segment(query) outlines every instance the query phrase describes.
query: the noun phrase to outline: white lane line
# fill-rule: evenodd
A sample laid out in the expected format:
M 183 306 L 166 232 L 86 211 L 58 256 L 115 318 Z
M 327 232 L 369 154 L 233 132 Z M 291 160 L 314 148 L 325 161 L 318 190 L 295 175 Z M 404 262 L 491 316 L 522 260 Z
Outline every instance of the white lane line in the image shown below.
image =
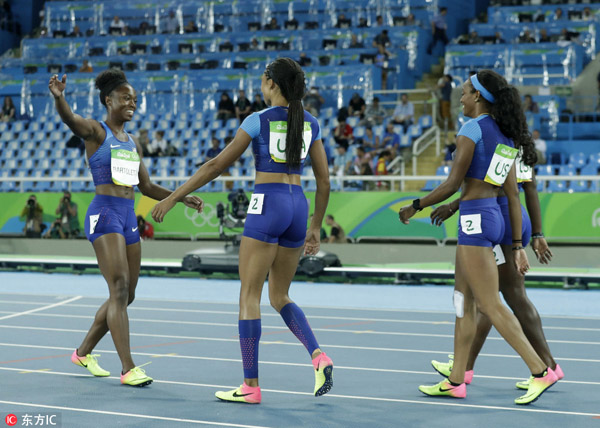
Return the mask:
M 395 398 L 361 396 L 347 395 L 329 393 L 324 396 L 328 399 L 337 398 L 355 400 L 363 400 L 398 403 L 427 405 L 430 406 L 441 406 L 458 407 L 476 409 L 486 409 L 524 412 L 541 413 L 574 416 L 582 416 L 595 417 L 600 416 L 598 413 L 573 412 L 569 411 L 537 409 L 535 408 L 513 407 L 492 406 L 484 405 L 464 404 L 453 402 L 448 402 L 417 400 L 411 400 Z M 166 384 L 210 388 L 217 388 L 230 389 L 235 387 L 233 386 L 216 385 L 187 382 L 181 382 L 157 380 L 153 382 Z M 282 394 L 308 396 L 314 396 L 314 394 L 306 392 L 269 389 L 261 388 L 263 392 Z M 45 372 L 37 371 L 32 373 L 66 376 L 72 376 L 74 374 L 57 372 Z M 119 377 L 109 377 L 116 380 Z M 77 375 L 81 376 L 92 377 L 88 375 Z M 0 370 L 5 369 L 0 366 Z M 0 401 L 1 404 L 6 402 Z M 13 369 L 16 371 L 21 369 Z
M 41 311 L 49 309 L 76 301 L 82 298 L 84 296 L 75 296 L 75 297 L 56 303 L 49 305 L 22 312 L 12 314 L 0 317 L 0 321 L 20 316 L 30 314 Z
M 421 353 L 430 354 L 448 354 L 452 351 L 439 351 L 399 348 L 375 347 L 350 345 L 320 344 L 324 348 L 330 348 L 371 351 L 402 352 Z M 177 339 L 200 341 L 226 342 L 239 344 L 239 339 L 233 339 L 217 338 L 194 336 L 168 335 L 137 333 L 130 332 L 130 336 L 158 338 Z M 40 327 L 5 325 L 0 324 L 0 328 L 29 330 L 49 332 L 50 331 L 70 333 L 87 333 L 87 330 L 65 329 L 58 328 Z M 273 341 L 261 340 L 261 345 L 277 345 L 301 347 L 304 346 L 298 342 Z M 591 362 L 598 363 L 600 360 L 595 359 L 583 359 L 577 358 L 555 357 L 557 360 L 566 361 Z M 480 356 L 489 356 L 509 358 L 521 358 L 517 355 L 487 354 L 480 354 Z
M 400 332 L 390 332 L 374 330 L 354 330 L 330 328 L 313 328 L 313 331 L 328 333 L 343 333 L 356 334 L 377 335 L 400 336 L 425 337 L 450 338 L 455 337 L 451 334 L 420 333 Z M 129 322 L 140 322 L 164 324 L 190 325 L 218 327 L 237 328 L 238 324 L 194 321 L 185 321 L 157 319 L 133 318 L 129 318 Z M 33 316 L 44 317 L 64 318 L 87 319 L 94 319 L 94 316 L 81 315 L 37 313 Z M 547 339 L 548 343 L 574 344 L 587 345 L 600 345 L 600 342 L 586 341 L 572 341 L 556 339 Z M 289 330 L 287 326 L 272 326 L 263 324 L 261 328 L 285 331 Z M 503 337 L 489 336 L 486 340 L 504 341 Z
M 188 423 L 200 425 L 221 426 L 225 427 L 246 428 L 269 428 L 264 426 L 248 425 L 244 425 L 232 423 L 225 423 L 209 421 L 188 419 L 146 415 L 138 414 L 86 409 L 42 404 L 7 401 L 0 400 L 0 403 L 9 405 L 39 408 L 86 413 L 126 417 L 151 420 L 159 420 L 171 422 Z
M 143 352 L 132 352 L 132 355 L 149 357 L 154 358 L 170 358 L 186 360 L 191 360 L 224 362 L 241 363 L 241 359 L 229 358 L 205 357 L 192 355 L 147 353 Z M 404 374 L 413 374 L 439 376 L 437 373 L 431 370 L 427 371 L 420 371 L 393 369 L 373 368 L 336 365 L 336 369 L 343 370 Z M 55 350 L 60 351 L 72 351 L 72 347 L 64 347 L 37 345 L 6 343 L 0 343 L 0 346 L 26 348 Z M 295 367 L 312 367 L 311 364 L 269 361 L 260 360 L 259 364 Z M 477 374 L 475 378 L 481 378 L 499 380 L 523 380 L 522 377 L 514 377 L 483 375 Z M 570 383 L 584 385 L 600 385 L 600 382 L 578 381 L 563 379 L 560 383 Z M 102 354 L 118 354 L 113 350 L 94 350 Z M 491 355 L 499 357 L 513 357 L 506 355 Z M 486 353 L 479 356 L 488 356 Z

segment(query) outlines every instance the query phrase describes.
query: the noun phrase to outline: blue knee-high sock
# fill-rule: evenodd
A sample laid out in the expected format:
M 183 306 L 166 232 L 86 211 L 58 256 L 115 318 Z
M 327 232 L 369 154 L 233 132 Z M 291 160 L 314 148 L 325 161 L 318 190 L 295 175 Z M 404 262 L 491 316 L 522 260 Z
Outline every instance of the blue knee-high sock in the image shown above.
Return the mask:
M 292 332 L 300 341 L 304 345 L 311 356 L 315 349 L 319 348 L 319 346 L 314 335 L 302 310 L 294 303 L 289 303 L 281 309 L 280 314 L 288 327 Z
M 258 378 L 258 358 L 259 342 L 261 335 L 261 319 L 247 320 L 239 320 L 238 326 L 239 328 L 239 337 L 243 364 L 244 378 L 249 379 Z

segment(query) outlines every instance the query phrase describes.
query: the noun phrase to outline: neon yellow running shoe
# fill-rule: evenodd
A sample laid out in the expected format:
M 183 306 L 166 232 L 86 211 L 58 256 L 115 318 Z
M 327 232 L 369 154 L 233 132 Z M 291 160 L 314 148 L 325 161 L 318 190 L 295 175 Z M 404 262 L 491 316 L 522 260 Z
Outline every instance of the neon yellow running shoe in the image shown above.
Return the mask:
M 145 370 L 140 368 L 151 363 L 147 363 L 140 366 L 137 366 L 131 369 L 126 373 L 121 375 L 121 383 L 125 385 L 129 385 L 134 386 L 141 387 L 149 385 L 153 382 L 152 378 L 146 375 Z
M 333 361 L 323 352 L 311 361 L 315 370 L 315 382 L 314 395 L 319 396 L 323 395 L 330 391 L 333 385 Z
M 463 383 L 457 386 L 453 386 L 447 378 L 435 385 L 429 386 L 423 385 L 419 386 L 419 390 L 423 393 L 430 396 L 448 396 L 456 398 L 466 398 L 466 385 L 467 384 Z
M 522 381 L 520 381 L 515 384 L 516 388 L 524 390 L 528 390 L 531 382 L 534 378 L 535 377 L 531 376 L 526 380 Z
M 555 373 L 549 368 L 544 372 L 544 376 L 539 378 L 534 377 L 529 384 L 529 387 L 526 394 L 522 396 L 515 399 L 515 403 L 521 405 L 527 405 L 532 403 L 538 399 L 544 392 L 557 382 L 558 379 Z
M 240 387 L 233 390 L 227 391 L 218 391 L 214 394 L 219 400 L 230 402 L 238 402 L 250 404 L 259 404 L 261 401 L 261 391 L 259 386 L 255 387 L 250 387 L 244 382 Z
M 449 362 L 445 363 L 434 360 L 431 361 L 431 364 L 436 371 L 443 376 L 447 378 L 449 377 L 453 367 L 453 356 L 451 353 L 449 356 Z M 474 372 L 473 370 L 466 370 L 465 373 L 464 381 L 466 384 L 470 384 L 473 378 Z
M 97 359 L 101 354 L 88 354 L 84 357 L 78 356 L 76 349 L 71 356 L 71 361 L 75 364 L 82 367 L 87 368 L 90 373 L 95 376 L 99 377 L 103 377 L 110 376 L 110 372 L 103 369 L 99 366 Z

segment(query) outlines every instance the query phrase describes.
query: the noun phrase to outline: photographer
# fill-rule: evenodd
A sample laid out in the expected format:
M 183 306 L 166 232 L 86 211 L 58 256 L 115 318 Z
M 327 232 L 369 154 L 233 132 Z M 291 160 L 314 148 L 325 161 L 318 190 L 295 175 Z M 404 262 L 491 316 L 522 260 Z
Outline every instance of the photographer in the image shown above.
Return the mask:
M 43 230 L 43 207 L 38 203 L 35 195 L 31 195 L 21 213 L 21 217 L 25 222 L 24 232 L 26 237 L 31 238 L 41 238 L 41 234 Z
M 57 219 L 51 224 L 50 228 L 43 237 L 47 239 L 66 239 L 67 237 L 63 231 L 62 225 L 61 223 L 61 219 Z
M 61 223 L 62 230 L 66 238 L 74 238 L 78 236 L 80 232 L 80 227 L 77 212 L 77 204 L 71 201 L 71 195 L 69 191 L 65 191 L 56 210 L 56 214 Z

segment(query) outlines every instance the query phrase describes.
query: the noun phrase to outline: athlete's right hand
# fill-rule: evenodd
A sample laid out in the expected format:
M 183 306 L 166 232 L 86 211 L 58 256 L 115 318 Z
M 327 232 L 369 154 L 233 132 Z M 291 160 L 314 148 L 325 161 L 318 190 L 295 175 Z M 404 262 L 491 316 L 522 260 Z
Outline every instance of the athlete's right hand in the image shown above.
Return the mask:
M 313 229 L 309 228 L 307 231 L 305 240 L 304 251 L 304 255 L 315 255 L 319 252 L 320 248 L 320 229 Z
M 67 77 L 64 73 L 61 80 L 58 79 L 58 75 L 54 74 L 50 79 L 49 84 L 49 89 L 51 93 L 54 97 L 60 97 L 64 90 L 65 90 Z
M 451 209 L 450 204 L 439 205 L 435 210 L 433 210 L 430 216 L 432 224 L 437 226 L 441 226 L 443 222 L 454 214 L 454 211 Z
M 522 249 L 513 251 L 514 255 L 514 261 L 516 269 L 521 275 L 525 275 L 528 271 L 530 267 L 528 259 L 525 251 L 522 247 Z

